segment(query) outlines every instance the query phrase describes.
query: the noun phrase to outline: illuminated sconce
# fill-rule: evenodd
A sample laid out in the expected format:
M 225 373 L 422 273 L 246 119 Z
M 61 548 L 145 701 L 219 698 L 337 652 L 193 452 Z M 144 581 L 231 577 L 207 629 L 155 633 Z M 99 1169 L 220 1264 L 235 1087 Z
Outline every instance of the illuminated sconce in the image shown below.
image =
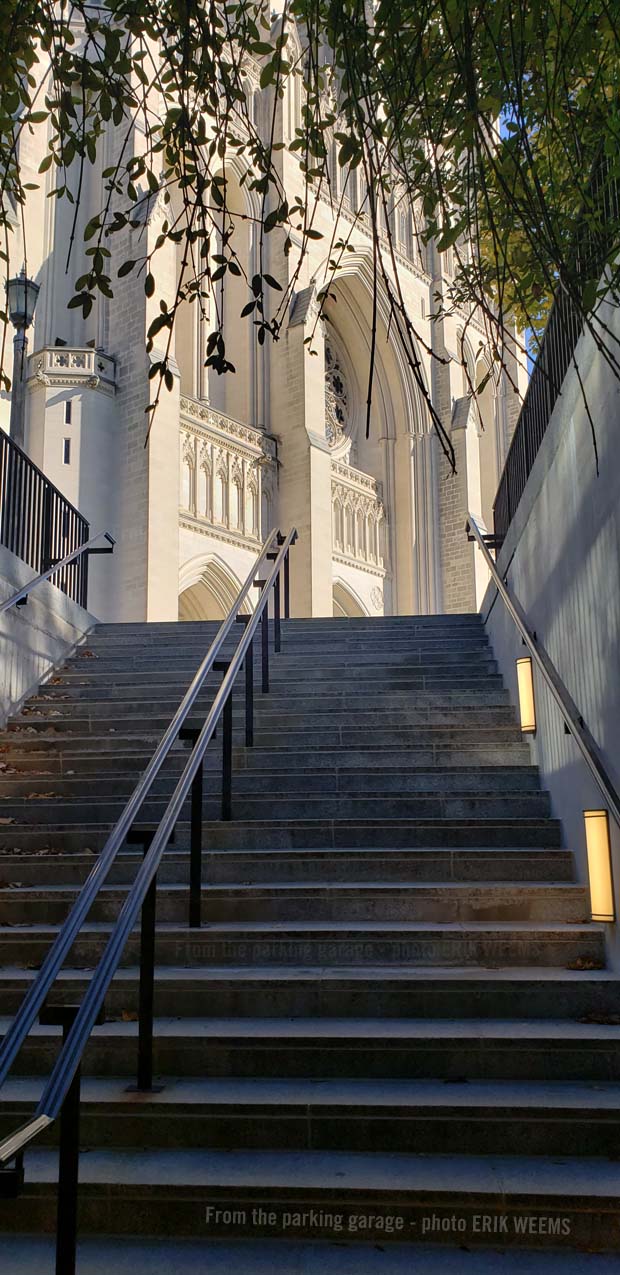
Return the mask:
M 516 660 L 521 729 L 522 733 L 536 733 L 536 719 L 532 659 L 528 656 Z
M 606 809 L 584 811 L 584 817 L 590 890 L 592 920 L 610 922 L 615 921 L 615 912 L 608 813 Z

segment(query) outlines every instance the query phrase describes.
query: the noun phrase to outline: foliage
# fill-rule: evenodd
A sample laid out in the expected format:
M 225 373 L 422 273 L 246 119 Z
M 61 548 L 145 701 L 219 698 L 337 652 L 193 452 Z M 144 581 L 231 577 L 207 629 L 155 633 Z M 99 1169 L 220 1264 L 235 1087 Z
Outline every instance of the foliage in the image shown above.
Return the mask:
M 437 286 L 436 314 L 457 306 L 485 315 L 493 357 L 504 367 L 517 330 L 541 334 L 556 289 L 565 290 L 616 369 L 618 365 L 600 299 L 615 294 L 620 227 L 619 0 L 377 0 L 286 0 L 276 22 L 262 0 L 106 0 L 5 0 L 0 11 L 0 42 L 6 53 L 0 70 L 0 229 L 8 268 L 13 232 L 28 196 L 21 157 L 24 140 L 35 130 L 47 130 L 48 148 L 40 172 L 53 171 L 55 197 L 71 202 L 76 212 L 67 261 L 71 267 L 85 167 L 97 161 L 106 132 L 115 129 L 115 161 L 104 170 L 105 204 L 84 230 L 89 267 L 77 280 L 72 305 L 88 315 L 96 295 L 113 296 L 111 237 L 139 221 L 149 200 L 162 200 L 166 212 L 158 239 L 144 259 L 122 261 L 118 274 L 137 273 L 148 297 L 157 290 L 155 256 L 168 240 L 181 249 L 181 270 L 175 303 L 162 301 L 147 338 L 169 346 L 151 373 L 171 385 L 168 355 L 176 311 L 185 300 L 202 306 L 211 294 L 216 313 L 206 361 L 220 373 L 234 369 L 222 332 L 220 283 L 242 271 L 235 248 L 236 216 L 227 205 L 226 165 L 237 155 L 247 170 L 246 184 L 259 201 L 260 260 L 243 313 L 253 315 L 259 341 L 278 338 L 309 240 L 321 236 L 314 223 L 318 193 L 330 189 L 329 148 L 335 136 L 340 169 L 364 175 L 365 203 L 358 213 L 372 224 L 375 279 L 384 283 L 394 322 L 416 376 L 421 338 L 404 306 L 394 266 L 393 217 L 400 207 L 413 206 L 419 240 L 457 261 L 452 284 Z M 285 147 L 299 160 L 304 192 L 289 206 L 282 183 L 282 156 L 274 142 L 277 107 L 293 80 L 301 82 L 302 123 Z M 289 253 L 293 232 L 302 244 L 284 284 L 265 273 L 262 265 L 265 236 L 280 228 Z M 248 61 L 260 66 L 260 88 L 270 108 L 256 128 L 243 87 Z M 334 272 L 348 247 L 350 225 L 340 221 L 328 252 Z M 451 448 L 429 401 L 429 407 L 447 452 Z

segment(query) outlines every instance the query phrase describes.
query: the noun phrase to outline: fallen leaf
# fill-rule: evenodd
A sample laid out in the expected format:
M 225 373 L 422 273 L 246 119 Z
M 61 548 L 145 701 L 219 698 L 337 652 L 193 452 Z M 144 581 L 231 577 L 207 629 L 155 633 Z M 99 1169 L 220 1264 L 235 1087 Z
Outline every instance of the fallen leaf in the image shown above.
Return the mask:
M 10 817 L 2 817 L 0 820 L 0 825 L 5 826 L 15 824 L 16 820 Z
M 568 964 L 565 968 L 569 970 L 600 970 L 605 968 L 605 963 L 588 957 L 578 957 L 575 961 Z
M 138 1021 L 139 1016 L 136 1012 L 125 1010 L 123 1010 L 121 1016 L 122 1021 L 127 1022 L 133 1022 Z

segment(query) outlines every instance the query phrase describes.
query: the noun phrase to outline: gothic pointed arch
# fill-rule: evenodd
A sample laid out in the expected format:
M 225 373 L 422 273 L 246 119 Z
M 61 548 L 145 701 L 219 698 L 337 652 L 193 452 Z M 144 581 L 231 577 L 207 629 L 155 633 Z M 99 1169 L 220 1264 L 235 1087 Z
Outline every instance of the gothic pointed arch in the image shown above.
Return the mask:
M 377 283 L 373 389 L 370 413 L 370 434 L 366 438 L 366 408 L 374 302 L 374 283 L 371 253 L 361 249 L 349 254 L 335 280 L 330 281 L 328 263 L 316 277 L 319 295 L 327 291 L 324 301 L 326 343 L 340 349 L 342 366 L 347 358 L 351 373 L 345 378 L 345 408 L 350 414 L 350 404 L 357 403 L 356 419 L 345 421 L 344 437 L 352 440 L 348 455 L 343 443 L 343 459 L 380 483 L 386 521 L 382 530 L 385 559 L 389 563 L 388 604 L 396 612 L 429 614 L 441 610 L 441 578 L 437 440 L 425 397 L 430 377 L 421 352 L 413 345 L 414 366 L 395 325 L 390 323 L 390 303 L 382 280 Z M 345 511 L 345 541 L 348 536 Z
M 238 595 L 242 583 L 224 561 L 216 555 L 195 557 L 185 564 L 181 569 L 179 583 L 179 621 L 214 620 L 224 620 Z M 242 613 L 251 614 L 251 608 L 247 600 L 242 607 Z
M 333 585 L 333 613 L 336 618 L 359 618 L 368 616 L 368 612 L 352 587 L 338 578 Z

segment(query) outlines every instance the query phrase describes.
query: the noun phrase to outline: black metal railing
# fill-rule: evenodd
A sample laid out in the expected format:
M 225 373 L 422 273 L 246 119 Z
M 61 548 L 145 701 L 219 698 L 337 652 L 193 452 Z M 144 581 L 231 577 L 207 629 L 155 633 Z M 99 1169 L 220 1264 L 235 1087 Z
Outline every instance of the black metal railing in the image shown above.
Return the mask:
M 583 311 L 564 290 L 557 290 L 509 449 L 494 503 L 494 532 L 496 544 L 502 544 L 523 494 L 527 481 L 562 387 L 562 383 L 573 361 L 574 352 L 583 327 Z M 575 251 L 576 271 L 584 286 L 590 280 L 598 281 L 612 247 L 608 227 L 616 225 L 620 212 L 620 182 L 611 173 L 609 160 L 604 157 L 597 166 L 591 182 L 588 198 L 598 218 L 584 221 L 576 236 Z
M 105 997 L 131 933 L 141 917 L 137 1087 L 147 1092 L 153 1087 L 153 1004 L 157 871 L 188 797 L 192 799 L 189 841 L 190 868 L 188 926 L 201 927 L 203 829 L 202 822 L 203 761 L 208 747 L 222 718 L 222 819 L 232 818 L 233 691 L 240 672 L 244 669 L 245 745 L 253 745 L 254 689 L 254 642 L 260 629 L 261 691 L 268 694 L 270 682 L 270 626 L 276 653 L 282 648 L 281 616 L 290 614 L 290 549 L 298 537 L 294 529 L 284 536 L 274 530 L 269 536 L 256 563 L 200 665 L 180 705 L 108 839 L 57 936 L 0 1047 L 0 1087 L 37 1019 L 63 1026 L 63 1045 L 32 1119 L 0 1143 L 0 1196 L 9 1197 L 19 1194 L 24 1180 L 23 1151 L 60 1116 L 60 1135 L 56 1275 L 74 1275 L 76 1254 L 81 1059 L 94 1026 L 103 1020 Z M 53 1006 L 49 999 L 60 971 L 122 847 L 129 842 L 142 844 L 144 856 L 80 1006 Z M 183 738 L 193 745 L 186 764 L 157 828 L 138 825 L 140 810 L 174 744 Z M 223 678 L 203 722 L 189 717 L 209 673 L 220 672 Z M 244 625 L 231 658 L 220 659 L 224 644 L 238 622 Z M 249 616 L 241 610 L 253 588 L 261 589 L 256 607 Z M 270 599 L 274 623 L 269 623 Z
M 13 440 L 4 431 L 0 431 L 0 543 L 39 573 L 45 573 L 51 565 L 68 557 L 89 540 L 89 523 Z M 86 607 L 88 583 L 88 554 L 75 555 L 58 573 L 52 582 L 80 606 Z

